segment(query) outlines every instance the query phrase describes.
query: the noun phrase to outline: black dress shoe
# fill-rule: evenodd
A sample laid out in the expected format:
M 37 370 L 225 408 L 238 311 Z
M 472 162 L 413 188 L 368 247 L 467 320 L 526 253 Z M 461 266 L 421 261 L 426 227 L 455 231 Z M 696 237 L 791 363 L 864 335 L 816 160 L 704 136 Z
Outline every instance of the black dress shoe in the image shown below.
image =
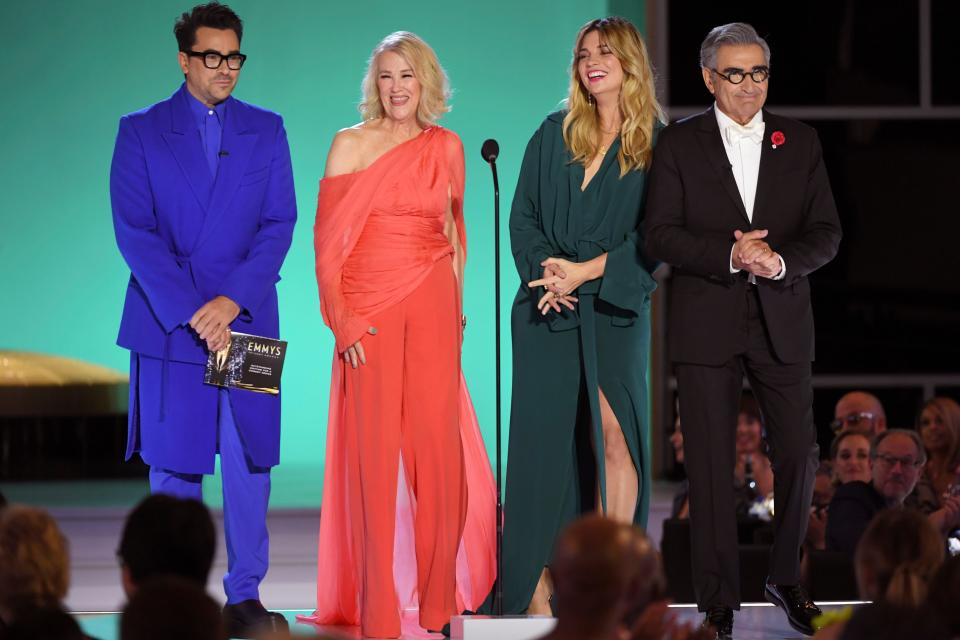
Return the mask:
M 287 632 L 289 628 L 287 621 L 280 613 L 267 611 L 259 600 L 250 599 L 234 604 L 226 604 L 223 609 L 223 618 L 229 637 L 246 639 L 255 638 L 265 633 Z
M 821 610 L 810 598 L 801 585 L 775 585 L 768 582 L 765 585 L 765 598 L 770 602 L 781 608 L 786 613 L 788 621 L 792 628 L 803 634 L 812 636 L 815 632 L 812 622 L 814 618 L 822 614 Z
M 732 640 L 733 619 L 734 615 L 732 607 L 718 605 L 710 607 L 707 612 L 701 627 L 711 629 L 715 634 L 716 640 Z

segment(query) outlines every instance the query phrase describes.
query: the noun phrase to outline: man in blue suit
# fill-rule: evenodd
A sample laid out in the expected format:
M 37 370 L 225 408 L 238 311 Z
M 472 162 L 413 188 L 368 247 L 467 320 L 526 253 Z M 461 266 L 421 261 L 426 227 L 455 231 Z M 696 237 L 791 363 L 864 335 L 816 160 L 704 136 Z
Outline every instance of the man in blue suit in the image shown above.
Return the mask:
M 121 119 L 109 179 L 117 244 L 131 271 L 117 344 L 131 351 L 130 414 L 127 459 L 136 451 L 150 467 L 150 491 L 201 500 L 202 475 L 213 473 L 217 452 L 221 459 L 228 570 L 223 580 L 227 601 L 224 614 L 231 636 L 247 637 L 262 629 L 286 628 L 282 616 L 267 611 L 259 600 L 259 585 L 268 570 L 268 535 L 266 523 L 271 467 L 279 462 L 280 397 L 204 385 L 204 365 L 210 353 L 228 344 L 231 330 L 269 337 L 279 337 L 276 284 L 280 267 L 289 248 L 297 214 L 289 150 L 281 117 L 231 97 L 246 56 L 239 51 L 243 23 L 227 6 L 210 2 L 182 15 L 174 25 L 185 82 L 170 98 Z

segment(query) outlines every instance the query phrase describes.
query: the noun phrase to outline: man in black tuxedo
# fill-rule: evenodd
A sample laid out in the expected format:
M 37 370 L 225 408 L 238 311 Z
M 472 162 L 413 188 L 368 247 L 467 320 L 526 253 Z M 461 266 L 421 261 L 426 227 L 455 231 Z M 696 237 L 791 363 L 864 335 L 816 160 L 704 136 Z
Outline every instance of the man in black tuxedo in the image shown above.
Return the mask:
M 690 497 L 693 579 L 699 607 L 720 638 L 730 637 L 740 594 L 733 480 L 738 402 L 745 373 L 763 411 L 775 477 L 774 542 L 766 591 L 767 599 L 784 609 L 793 628 L 812 635 L 811 620 L 820 612 L 799 585 L 799 550 L 805 534 L 818 456 L 812 413 L 811 363 L 814 357 L 814 331 L 808 275 L 834 257 L 842 234 L 816 131 L 807 125 L 763 111 L 770 75 L 770 48 L 749 24 L 735 23 L 713 28 L 701 47 L 702 76 L 716 103 L 710 109 L 666 128 L 659 137 L 652 166 L 645 222 L 647 253 L 674 266 L 668 326 L 670 351 L 678 381 Z

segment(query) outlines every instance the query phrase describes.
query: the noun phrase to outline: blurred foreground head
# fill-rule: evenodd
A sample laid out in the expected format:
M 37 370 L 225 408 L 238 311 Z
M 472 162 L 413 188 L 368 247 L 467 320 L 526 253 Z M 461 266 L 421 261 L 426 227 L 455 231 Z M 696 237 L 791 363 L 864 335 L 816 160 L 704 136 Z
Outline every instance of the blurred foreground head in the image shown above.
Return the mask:
M 129 598 L 140 584 L 153 577 L 168 575 L 175 575 L 192 581 L 201 588 L 205 588 L 213 562 L 216 544 L 216 533 L 213 521 L 208 509 L 198 501 L 158 494 L 149 496 L 136 506 L 127 518 L 117 552 L 121 567 L 124 590 Z
M 68 543 L 55 521 L 47 512 L 36 508 L 16 505 L 5 508 L 0 516 L 0 617 L 8 621 L 16 616 L 16 611 L 44 606 L 57 606 L 66 596 L 69 584 L 69 560 Z
M 565 530 L 558 540 L 550 568 L 555 586 L 554 598 L 558 612 L 558 626 L 584 626 L 590 628 L 631 622 L 651 601 L 662 597 L 663 581 L 659 555 L 645 533 L 640 528 L 616 522 L 598 515 L 591 515 L 576 521 Z
M 219 605 L 194 581 L 176 576 L 169 575 L 150 579 L 141 585 L 125 607 L 120 620 L 120 640 L 228 640 Z

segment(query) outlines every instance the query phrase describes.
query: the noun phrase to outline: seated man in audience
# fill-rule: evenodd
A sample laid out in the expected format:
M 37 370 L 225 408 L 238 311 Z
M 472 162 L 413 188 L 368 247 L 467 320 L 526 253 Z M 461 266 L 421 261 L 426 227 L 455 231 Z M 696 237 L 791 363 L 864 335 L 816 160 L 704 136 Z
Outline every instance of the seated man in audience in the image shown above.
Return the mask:
M 886 415 L 882 404 L 876 396 L 864 391 L 852 391 L 841 397 L 835 405 L 835 418 L 831 425 L 835 432 L 855 430 L 867 433 L 869 438 L 887 429 Z
M 913 490 L 919 475 L 919 470 L 926 461 L 926 455 L 918 434 L 913 430 L 891 429 L 883 432 L 874 438 L 871 451 L 872 467 L 872 482 L 852 481 L 838 486 L 829 508 L 829 516 L 826 528 L 826 544 L 828 550 L 852 553 L 863 532 L 876 514 L 885 508 L 902 507 L 905 499 Z M 960 498 L 954 497 L 946 500 L 944 507 L 928 516 L 932 524 L 944 535 L 960 524 Z
M 192 581 L 201 589 L 205 589 L 214 558 L 216 543 L 215 527 L 207 507 L 198 501 L 178 498 L 162 494 L 155 494 L 146 498 L 130 513 L 125 524 L 118 549 L 123 587 L 129 599 L 142 583 L 152 577 L 172 575 Z

